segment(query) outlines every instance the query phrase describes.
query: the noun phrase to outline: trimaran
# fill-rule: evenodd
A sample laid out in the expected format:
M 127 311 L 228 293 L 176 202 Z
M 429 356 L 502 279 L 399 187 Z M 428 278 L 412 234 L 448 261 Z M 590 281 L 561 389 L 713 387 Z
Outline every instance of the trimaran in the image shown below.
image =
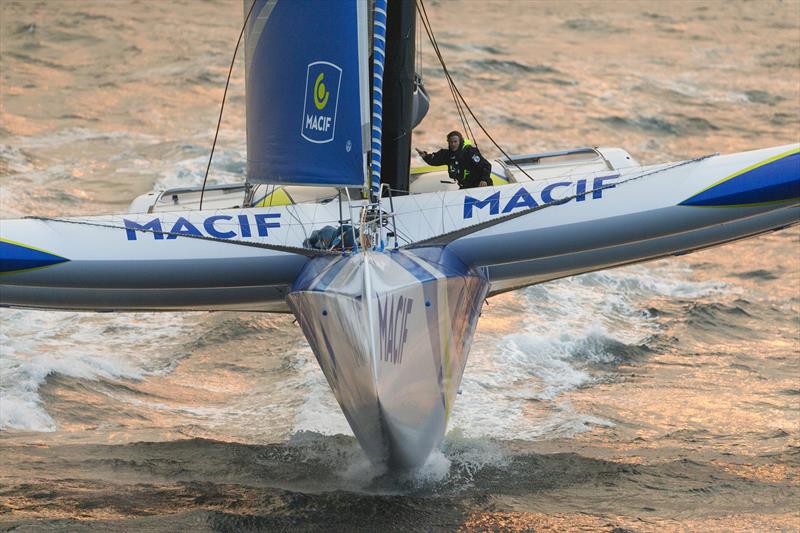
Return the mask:
M 245 49 L 247 105 L 247 180 L 246 184 L 168 191 L 139 197 L 125 214 L 85 217 L 27 217 L 0 223 L 0 305 L 16 307 L 105 311 L 212 310 L 291 312 L 295 315 L 359 443 L 372 461 L 400 469 L 419 467 L 442 440 L 463 373 L 473 334 L 486 297 L 558 278 L 692 251 L 786 227 L 800 220 L 800 144 L 643 167 L 622 149 L 588 148 L 499 159 L 493 163 L 492 186 L 459 191 L 440 169 L 409 170 L 411 131 L 428 104 L 413 69 L 416 5 L 408 0 L 305 0 L 245 0 Z

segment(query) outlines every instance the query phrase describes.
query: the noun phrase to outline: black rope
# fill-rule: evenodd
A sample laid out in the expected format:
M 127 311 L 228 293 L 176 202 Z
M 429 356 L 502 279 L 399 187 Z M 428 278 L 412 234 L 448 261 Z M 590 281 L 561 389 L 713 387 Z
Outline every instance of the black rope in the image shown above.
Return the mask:
M 417 4 L 417 9 L 421 16 L 422 21 L 429 39 L 443 69 L 445 73 L 447 82 L 461 122 L 466 134 L 474 140 L 474 135 L 472 131 L 462 105 L 455 90 L 455 84 L 451 77 L 444 61 L 425 9 L 424 4 L 419 0 Z
M 467 132 L 466 118 L 461 105 L 453 88 L 450 79 L 446 77 L 453 101 L 460 119 L 463 129 Z M 417 11 L 420 13 L 424 28 L 435 52 L 439 55 L 438 46 L 427 21 L 423 15 L 422 7 L 417 1 Z
M 449 88 L 463 129 L 465 133 L 474 140 L 474 138 L 465 113 L 455 90 L 452 78 L 449 76 L 436 40 L 426 14 L 424 6 L 419 0 L 417 3 L 417 10 L 420 14 L 423 25 L 433 48 L 445 72 Z
M 201 190 L 201 194 L 199 206 L 199 210 L 202 210 L 204 192 L 219 133 L 227 93 L 238 49 L 251 14 L 257 1 L 253 0 L 250 8 L 245 18 L 233 55 L 229 69 L 220 109 L 218 121 L 212 146 Z
M 443 57 L 435 40 L 425 8 L 423 0 L 417 0 L 418 4 L 421 9 L 422 19 L 432 45 L 440 62 L 442 68 L 448 81 L 451 86 L 451 90 L 456 94 L 476 123 L 491 142 L 503 155 L 512 164 L 521 172 L 532 181 L 534 181 L 533 177 L 531 176 L 514 161 L 510 156 L 493 138 L 482 124 L 470 107 L 461 93 L 451 76 L 447 68 Z M 471 129 L 469 134 L 472 135 Z

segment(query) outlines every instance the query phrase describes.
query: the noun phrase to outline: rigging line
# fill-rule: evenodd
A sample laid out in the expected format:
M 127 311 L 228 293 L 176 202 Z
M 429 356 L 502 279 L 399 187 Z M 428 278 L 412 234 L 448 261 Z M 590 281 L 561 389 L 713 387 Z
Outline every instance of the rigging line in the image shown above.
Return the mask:
M 461 103 L 457 96 L 461 96 L 461 100 L 466 104 L 466 102 L 458 89 L 447 67 L 437 42 L 424 5 L 421 0 L 418 0 L 422 8 L 422 13 L 423 23 L 426 27 L 427 32 L 446 77 L 451 90 L 454 94 L 454 99 L 461 113 L 464 113 L 461 109 Z M 462 120 L 471 138 L 475 138 L 468 121 L 466 117 L 466 112 Z M 477 120 L 473 113 L 473 119 Z M 501 151 L 503 150 L 498 146 Z
M 287 214 L 288 214 L 296 221 L 298 226 L 302 229 L 304 236 L 307 240 L 308 234 L 306 228 L 301 219 L 297 213 L 297 204 L 295 203 L 285 205 Z M 313 224 L 317 223 L 316 218 L 318 210 L 321 204 L 315 202 L 315 209 L 312 215 Z M 288 240 L 288 231 L 286 237 Z M 277 208 L 279 206 L 273 206 Z M 284 192 L 286 192 L 284 187 Z
M 391 216 L 395 218 L 398 214 L 405 214 L 412 213 L 420 215 L 427 225 L 431 233 L 435 231 L 433 226 L 425 215 L 425 211 L 431 211 L 437 209 L 436 206 L 425 209 L 421 207 L 415 194 L 406 195 L 414 201 L 414 207 L 404 212 L 400 213 L 395 209 L 391 212 Z M 408 192 L 397 189 L 392 189 L 387 187 L 391 191 Z M 405 239 L 410 243 L 411 239 Z M 454 207 L 459 204 L 453 204 Z M 396 224 L 396 217 L 395 222 Z
M 251 15 L 257 0 L 253 0 L 245 19 L 235 47 L 228 74 L 222 100 L 214 138 L 201 190 L 201 195 L 199 205 L 199 210 L 202 210 L 205 189 L 209 172 L 215 149 L 221 124 L 226 97 L 234 65 L 239 46 Z
M 482 230 L 547 208 L 565 204 L 574 199 L 625 184 L 662 172 L 717 156 L 720 153 L 715 153 L 680 162 L 627 178 L 617 183 L 612 183 L 547 203 L 539 205 L 514 213 L 509 214 L 472 225 L 419 241 L 404 247 L 411 249 L 419 247 L 435 245 L 446 245 L 459 238 L 467 236 Z
M 421 5 L 419 0 L 417 2 L 417 11 L 420 13 L 424 28 L 434 51 L 439 59 L 445 72 L 446 76 L 445 76 L 461 123 L 465 133 L 469 132 L 470 136 L 472 136 L 471 131 L 467 122 L 466 116 L 458 99 L 455 91 L 453 87 L 451 78 L 447 74 L 446 69 L 441 58 L 441 55 L 438 49 L 438 44 L 433 33 L 426 15 L 424 5 Z
M 452 78 L 447 71 L 446 67 L 442 58 L 441 52 L 430 22 L 424 7 L 420 0 L 421 8 L 421 18 L 427 34 L 436 55 L 440 62 L 446 75 L 446 79 L 459 115 L 465 134 L 469 134 L 469 138 L 475 139 L 465 112 L 462 105 L 457 96 Z
M 466 133 L 468 133 L 470 138 L 474 140 L 475 138 L 465 112 L 463 111 L 463 107 L 457 97 L 455 83 L 449 73 L 440 50 L 429 20 L 422 0 L 417 0 L 421 8 L 420 14 L 430 41 L 444 72 L 460 117 L 461 121 Z
M 443 194 L 442 197 L 442 227 L 444 231 L 445 215 L 446 210 L 450 222 L 453 228 L 458 227 L 458 223 L 454 219 L 454 217 L 451 209 L 444 209 L 445 199 L 446 201 L 446 195 Z
M 446 65 L 446 63 L 436 41 L 432 28 L 427 20 L 427 24 L 430 28 L 428 35 L 436 52 L 437 57 L 444 72 L 460 114 L 463 114 L 462 121 L 471 139 L 475 139 L 475 137 L 465 113 L 462 109 L 463 105 L 466 105 L 466 101 L 458 89 Z M 489 135 L 490 140 L 495 144 L 502 153 L 505 153 Z M 475 116 L 470 110 L 474 120 L 480 125 L 480 123 Z M 425 12 L 425 19 L 427 19 L 427 15 Z
M 54 217 L 34 216 L 29 216 L 24 219 L 38 220 L 46 222 L 59 222 L 69 224 L 83 225 L 111 229 L 120 229 L 128 231 L 136 231 L 144 233 L 152 233 L 158 235 L 165 235 L 169 238 L 176 238 L 181 237 L 205 241 L 216 242 L 227 244 L 265 249 L 275 251 L 300 255 L 312 258 L 321 255 L 338 255 L 329 252 L 296 247 L 285 245 L 279 245 L 230 239 L 225 239 L 200 235 L 186 234 L 146 228 L 129 228 L 122 226 Z
M 439 51 L 438 46 L 433 44 L 445 75 L 452 84 L 453 90 L 456 92 L 471 116 L 483 132 L 489 139 L 492 143 L 506 158 L 513 165 L 532 181 L 534 181 L 533 177 L 531 176 L 515 162 L 487 131 L 470 107 L 461 93 L 445 65 L 444 59 Z M 427 20 L 427 14 L 424 5 L 423 0 L 417 0 L 421 6 L 424 17 L 423 21 Z M 432 39 L 433 33 L 432 28 L 429 34 L 429 39 Z M 431 24 L 428 20 L 427 24 Z
M 398 240 L 402 240 L 406 242 L 407 244 L 411 244 L 413 241 L 406 233 L 396 228 L 395 233 L 395 239 Z M 401 246 L 405 246 L 405 243 L 404 245 Z
M 424 39 L 423 36 L 423 32 L 418 28 L 418 51 L 420 62 L 420 66 L 422 69 L 423 65 L 423 58 L 422 47 Z M 417 2 L 415 0 L 415 6 L 417 10 L 420 8 L 416 7 Z
M 420 5 L 417 1 L 417 11 L 420 13 L 423 26 L 435 52 L 438 56 L 438 46 L 432 34 L 431 30 L 424 14 L 424 6 L 420 10 Z M 452 87 L 450 79 L 446 77 L 451 94 L 462 124 L 464 126 L 465 115 L 463 115 L 461 106 Z
M 416 194 L 412 194 L 407 196 L 413 199 L 416 210 L 420 215 L 427 225 L 429 230 L 434 233 L 434 227 L 428 219 L 428 218 L 425 214 L 425 210 L 420 207 L 419 201 Z

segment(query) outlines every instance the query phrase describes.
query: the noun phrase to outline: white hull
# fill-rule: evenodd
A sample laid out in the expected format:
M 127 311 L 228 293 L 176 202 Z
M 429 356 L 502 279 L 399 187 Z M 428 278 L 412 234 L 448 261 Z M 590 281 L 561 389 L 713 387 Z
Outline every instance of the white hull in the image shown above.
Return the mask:
M 488 267 L 491 294 L 579 273 L 691 251 L 791 225 L 800 221 L 800 160 L 798 144 L 712 158 L 636 178 L 663 167 L 638 167 L 480 189 L 419 194 L 393 199 L 399 245 L 415 242 L 571 196 L 585 190 L 585 195 L 456 239 L 449 247 L 468 265 Z M 230 210 L 134 214 L 53 220 L 33 219 L 4 220 L 0 225 L 0 238 L 5 242 L 0 253 L 0 304 L 26 307 L 120 311 L 193 309 L 289 312 L 286 302 L 289 287 L 309 259 L 290 253 L 242 245 L 247 243 L 300 247 L 314 228 L 338 224 L 338 202 Z M 784 162 L 773 179 L 784 187 L 778 200 L 719 206 L 680 205 L 721 180 L 782 155 Z M 21 261 L 39 251 L 43 254 L 43 263 Z M 188 232 L 217 241 L 180 237 Z M 596 179 L 601 186 L 618 185 L 591 193 Z M 754 183 L 752 197 L 758 199 L 759 183 Z M 749 192 L 745 189 L 738 196 L 746 200 Z

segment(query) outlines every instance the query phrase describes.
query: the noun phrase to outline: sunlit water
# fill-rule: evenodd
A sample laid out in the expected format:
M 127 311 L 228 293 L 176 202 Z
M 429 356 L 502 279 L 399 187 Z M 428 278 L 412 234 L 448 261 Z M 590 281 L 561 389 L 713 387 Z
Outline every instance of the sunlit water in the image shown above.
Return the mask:
M 365 460 L 298 327 L 289 316 L 226 313 L 90 314 L 0 310 L 0 523 L 28 526 L 103 528 L 125 521 L 131 528 L 253 530 L 289 527 L 347 529 L 674 529 L 717 530 L 800 529 L 800 245 L 796 228 L 700 253 L 552 282 L 495 297 L 485 307 L 443 448 L 418 472 L 397 478 L 377 470 Z M 482 123 L 509 153 L 522 153 L 595 144 L 625 147 L 644 164 L 800 141 L 800 2 L 638 3 L 439 2 L 426 5 L 449 68 Z M 131 198 L 154 189 L 201 184 L 230 58 L 241 23 L 241 2 L 21 2 L 3 1 L 0 5 L 0 205 L 3 219 L 32 213 L 72 215 L 124 211 Z M 237 61 L 210 182 L 241 181 L 245 160 L 242 64 Z M 421 63 L 434 108 L 415 133 L 414 145 L 430 149 L 442 145 L 444 133 L 460 126 L 434 56 L 426 45 Z M 488 157 L 499 153 L 474 126 L 477 142 Z

